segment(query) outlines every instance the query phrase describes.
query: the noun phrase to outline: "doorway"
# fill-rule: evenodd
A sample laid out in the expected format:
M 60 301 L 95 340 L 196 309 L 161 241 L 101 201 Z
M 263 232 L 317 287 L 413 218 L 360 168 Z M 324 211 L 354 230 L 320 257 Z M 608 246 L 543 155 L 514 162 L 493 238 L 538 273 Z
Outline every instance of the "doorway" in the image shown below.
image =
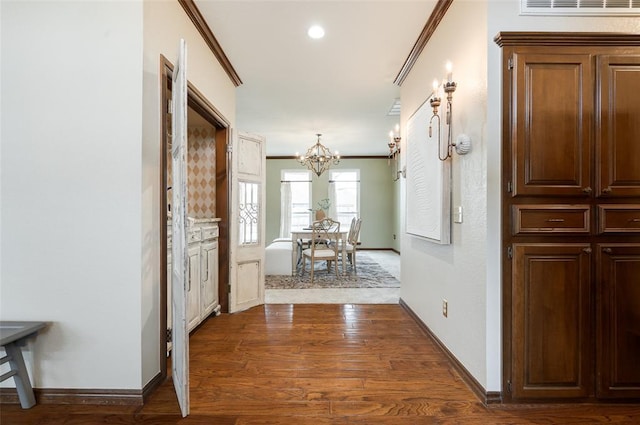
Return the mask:
M 210 183 L 215 186 L 211 202 L 215 207 L 215 217 L 219 218 L 218 227 L 218 295 L 222 313 L 228 311 L 229 265 L 229 198 L 230 192 L 229 183 L 229 156 L 227 149 L 230 139 L 230 123 L 192 84 L 188 83 L 187 95 L 188 113 L 188 120 L 193 120 L 200 125 L 211 127 L 212 141 L 215 145 L 215 181 Z M 160 203 L 160 223 L 168 223 L 170 181 L 169 172 L 171 121 L 170 107 L 172 84 L 173 65 L 165 57 L 161 55 L 161 102 L 163 106 L 161 114 L 161 138 L 160 179 L 161 194 Z M 167 319 L 169 312 L 167 307 L 168 271 L 167 251 L 168 247 L 168 233 L 166 225 L 160 225 L 160 252 L 165 254 L 161 255 L 160 268 L 160 327 L 161 331 L 159 352 L 162 378 L 167 377 L 167 363 L 166 354 L 167 342 L 170 338 Z

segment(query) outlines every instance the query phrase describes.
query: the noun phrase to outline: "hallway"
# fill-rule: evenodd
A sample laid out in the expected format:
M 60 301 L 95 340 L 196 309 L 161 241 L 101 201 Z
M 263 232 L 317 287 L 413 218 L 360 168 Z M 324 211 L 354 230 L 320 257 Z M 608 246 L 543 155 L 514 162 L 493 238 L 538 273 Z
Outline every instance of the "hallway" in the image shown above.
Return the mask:
M 143 407 L 38 405 L 25 412 L 15 405 L 3 405 L 0 424 L 23 424 L 222 424 L 250 425 L 265 424 L 305 425 L 366 424 L 549 424 L 640 423 L 640 406 L 561 405 L 530 407 L 486 408 L 475 397 L 432 340 L 427 337 L 404 309 L 398 305 L 269 305 L 233 315 L 225 314 L 205 322 L 191 337 L 191 416 L 181 419 L 170 381 L 165 382 Z

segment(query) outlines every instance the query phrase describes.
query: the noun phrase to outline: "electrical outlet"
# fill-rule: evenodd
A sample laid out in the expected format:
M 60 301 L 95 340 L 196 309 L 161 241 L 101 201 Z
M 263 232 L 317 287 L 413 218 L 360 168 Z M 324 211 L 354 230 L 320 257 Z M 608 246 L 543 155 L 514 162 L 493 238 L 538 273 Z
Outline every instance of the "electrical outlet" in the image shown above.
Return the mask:
M 442 309 L 442 313 L 444 317 L 448 317 L 448 303 L 446 299 L 443 299 Z
M 396 240 L 396 234 L 393 234 L 393 239 Z

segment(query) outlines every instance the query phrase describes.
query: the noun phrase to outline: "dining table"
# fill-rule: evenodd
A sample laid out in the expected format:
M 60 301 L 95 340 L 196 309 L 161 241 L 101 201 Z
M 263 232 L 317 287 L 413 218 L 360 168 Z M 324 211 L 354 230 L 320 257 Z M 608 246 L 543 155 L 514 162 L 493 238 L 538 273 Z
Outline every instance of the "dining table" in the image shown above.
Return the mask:
M 297 260 L 301 254 L 298 250 L 299 250 L 298 240 L 311 239 L 313 232 L 312 228 L 305 228 L 301 230 L 291 230 L 292 250 L 292 275 L 295 275 L 297 271 Z M 331 232 L 326 235 L 329 237 L 334 237 L 337 244 L 341 239 L 342 267 L 342 275 L 346 274 L 345 260 L 346 256 L 346 250 L 348 230 Z

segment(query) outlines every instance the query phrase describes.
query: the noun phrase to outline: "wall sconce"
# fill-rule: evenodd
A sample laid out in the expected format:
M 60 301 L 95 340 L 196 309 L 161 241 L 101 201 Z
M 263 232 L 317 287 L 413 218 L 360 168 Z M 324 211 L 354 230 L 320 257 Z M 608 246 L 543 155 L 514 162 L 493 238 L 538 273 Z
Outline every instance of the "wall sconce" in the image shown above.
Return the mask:
M 400 175 L 406 178 L 406 172 L 404 168 L 401 172 L 398 169 L 398 160 L 400 153 L 401 149 L 400 145 L 401 141 L 399 125 L 397 123 L 394 130 L 389 132 L 389 140 L 388 145 L 389 149 L 388 162 L 388 166 L 392 165 L 391 164 L 391 160 L 393 159 L 395 171 L 392 174 L 394 178 L 394 182 L 400 179 Z
M 388 166 L 391 158 L 392 159 L 396 160 L 400 152 L 400 145 L 401 139 L 399 130 L 399 126 L 397 123 L 394 130 L 389 132 L 389 140 L 388 144 L 389 150 L 389 155 Z
M 440 85 L 436 79 L 433 83 L 433 94 L 430 100 L 430 104 L 433 109 L 433 114 L 430 120 L 429 129 L 429 137 L 432 137 L 432 125 L 435 118 L 437 122 L 438 132 L 438 157 L 441 161 L 445 161 L 452 156 L 452 148 L 454 148 L 459 155 L 464 155 L 470 151 L 470 144 L 471 140 L 468 136 L 464 135 L 459 136 L 455 143 L 452 140 L 452 96 L 458 86 L 452 79 L 452 66 L 451 62 L 447 62 L 446 67 L 447 74 L 442 86 L 447 98 L 446 107 L 446 117 L 445 122 L 447 126 L 446 153 L 442 157 L 443 147 L 442 149 L 441 126 L 440 116 L 437 111 L 441 104 L 441 98 L 437 96 Z

